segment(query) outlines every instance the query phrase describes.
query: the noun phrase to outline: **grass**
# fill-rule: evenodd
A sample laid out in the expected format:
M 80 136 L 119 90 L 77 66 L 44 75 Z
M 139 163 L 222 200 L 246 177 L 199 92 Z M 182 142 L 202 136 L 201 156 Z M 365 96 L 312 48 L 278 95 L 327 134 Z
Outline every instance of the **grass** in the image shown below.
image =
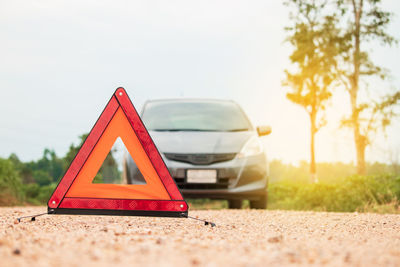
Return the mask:
M 387 175 L 381 176 L 352 176 L 342 179 L 335 183 L 299 184 L 287 182 L 279 182 L 270 184 L 269 191 L 269 208 L 274 209 L 301 210 L 330 211 L 348 212 L 361 211 L 376 211 L 384 209 L 391 205 L 390 211 L 394 212 L 398 210 L 398 200 L 400 196 L 400 177 L 396 177 Z
M 268 209 L 291 210 L 305 210 L 322 211 L 345 212 L 363 212 L 386 213 L 400 213 L 400 177 L 389 175 L 367 176 L 359 176 L 355 175 L 339 180 L 334 183 L 322 183 L 310 184 L 285 181 L 270 183 L 269 188 Z M 227 208 L 227 201 L 221 201 L 205 199 L 189 199 L 190 208 L 197 209 L 216 209 Z M 249 208 L 248 201 L 244 201 L 243 208 Z

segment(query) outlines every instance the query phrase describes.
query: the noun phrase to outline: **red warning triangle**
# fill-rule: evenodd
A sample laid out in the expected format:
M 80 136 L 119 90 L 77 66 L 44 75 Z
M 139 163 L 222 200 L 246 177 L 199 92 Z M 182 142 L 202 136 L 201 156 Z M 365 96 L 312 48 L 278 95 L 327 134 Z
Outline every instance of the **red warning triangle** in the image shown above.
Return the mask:
M 164 162 L 133 105 L 124 89 L 120 87 L 116 90 L 77 154 L 53 193 L 48 202 L 49 213 L 56 214 L 82 214 L 159 216 L 180 217 L 187 217 L 188 206 L 178 189 Z M 121 139 L 144 177 L 146 184 L 104 184 L 92 183 L 101 166 L 118 137 Z

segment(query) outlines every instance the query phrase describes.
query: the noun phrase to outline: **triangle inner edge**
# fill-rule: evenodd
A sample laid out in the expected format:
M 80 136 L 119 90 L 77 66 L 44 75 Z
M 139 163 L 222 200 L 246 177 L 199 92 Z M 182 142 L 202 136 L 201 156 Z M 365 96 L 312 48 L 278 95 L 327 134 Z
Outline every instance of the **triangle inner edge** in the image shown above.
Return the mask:
M 147 183 L 139 169 L 133 173 L 132 167 L 136 164 L 132 157 L 128 151 L 123 141 L 120 136 L 118 136 L 111 149 L 101 166 L 98 172 L 92 181 L 92 184 L 131 184 L 142 185 Z

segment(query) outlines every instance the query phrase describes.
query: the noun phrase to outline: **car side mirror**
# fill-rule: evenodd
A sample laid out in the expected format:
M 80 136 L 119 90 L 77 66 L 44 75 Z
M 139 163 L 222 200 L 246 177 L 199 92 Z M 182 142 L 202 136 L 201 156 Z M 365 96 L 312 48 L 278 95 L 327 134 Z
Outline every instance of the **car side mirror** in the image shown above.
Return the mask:
M 272 131 L 272 130 L 270 126 L 258 126 L 257 128 L 257 132 L 260 137 L 263 136 L 269 135 Z

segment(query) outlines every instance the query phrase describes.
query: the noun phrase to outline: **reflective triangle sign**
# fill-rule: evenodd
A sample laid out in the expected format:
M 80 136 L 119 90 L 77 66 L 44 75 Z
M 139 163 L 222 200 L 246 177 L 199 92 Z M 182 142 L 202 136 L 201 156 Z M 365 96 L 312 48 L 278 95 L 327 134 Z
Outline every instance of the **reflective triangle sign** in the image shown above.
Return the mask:
M 178 189 L 163 160 L 127 94 L 123 88 L 118 88 L 113 95 L 72 162 L 48 202 L 49 214 L 81 214 L 114 215 L 161 216 L 174 217 L 188 217 L 188 206 Z M 112 184 L 92 183 L 117 138 L 121 139 L 145 179 L 146 184 Z

